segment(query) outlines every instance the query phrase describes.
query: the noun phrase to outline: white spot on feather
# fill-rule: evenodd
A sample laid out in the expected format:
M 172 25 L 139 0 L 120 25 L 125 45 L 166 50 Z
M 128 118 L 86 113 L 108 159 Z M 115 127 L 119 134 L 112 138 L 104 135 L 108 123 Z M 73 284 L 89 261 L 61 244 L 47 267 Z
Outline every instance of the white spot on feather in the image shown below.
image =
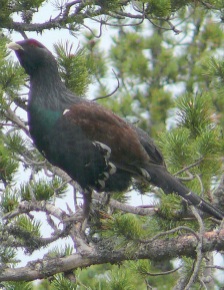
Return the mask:
M 65 109 L 63 113 L 63 115 L 64 115 L 70 111 L 69 109 Z
M 105 157 L 108 159 L 109 159 L 111 152 L 111 151 L 110 147 L 103 143 L 96 141 L 94 141 L 93 144 L 94 146 L 99 147 L 104 151 L 106 151 Z
M 98 182 L 102 189 L 103 188 L 105 187 L 105 181 L 103 180 L 98 180 Z
M 142 174 L 144 178 L 146 178 L 148 180 L 152 179 L 151 178 L 149 174 L 144 168 L 140 168 Z
M 104 178 L 107 179 L 109 178 L 109 173 L 105 172 L 102 174 L 106 177 Z
M 116 167 L 113 163 L 109 162 L 109 164 L 108 164 L 110 168 L 109 171 L 109 172 L 111 175 L 115 173 L 116 173 Z
M 185 194 L 185 196 L 189 196 L 193 193 L 190 191 L 189 193 Z

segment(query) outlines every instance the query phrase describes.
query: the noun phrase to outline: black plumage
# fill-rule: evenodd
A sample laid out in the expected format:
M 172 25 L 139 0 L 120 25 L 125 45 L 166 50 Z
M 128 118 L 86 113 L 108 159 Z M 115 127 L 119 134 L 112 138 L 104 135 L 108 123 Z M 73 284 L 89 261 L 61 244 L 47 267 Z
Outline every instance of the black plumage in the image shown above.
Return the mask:
M 94 102 L 85 100 L 76 96 L 66 88 L 60 78 L 56 60 L 48 49 L 33 38 L 8 44 L 9 48 L 14 50 L 21 64 L 30 78 L 30 88 L 28 104 L 28 118 L 30 133 L 37 148 L 52 164 L 61 168 L 76 181 L 86 192 L 95 189 L 99 191 L 118 191 L 125 190 L 130 184 L 133 178 L 140 179 L 145 182 L 149 182 L 163 189 L 165 193 L 177 193 L 190 203 L 196 206 L 205 212 L 219 219 L 224 218 L 224 213 L 214 207 L 192 192 L 167 171 L 163 158 L 150 137 L 143 131 L 128 123 L 107 109 Z

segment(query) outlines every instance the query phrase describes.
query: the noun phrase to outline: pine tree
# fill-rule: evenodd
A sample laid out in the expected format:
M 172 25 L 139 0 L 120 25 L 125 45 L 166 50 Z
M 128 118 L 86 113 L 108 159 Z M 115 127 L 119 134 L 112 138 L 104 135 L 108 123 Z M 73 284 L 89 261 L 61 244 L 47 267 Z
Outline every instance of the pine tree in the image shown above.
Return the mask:
M 71 37 L 65 44 L 55 39 L 54 48 L 62 78 L 70 89 L 81 96 L 85 95 L 110 108 L 116 113 L 141 127 L 152 136 L 164 155 L 169 171 L 181 178 L 188 187 L 210 202 L 224 209 L 223 194 L 223 155 L 224 145 L 222 132 L 224 99 L 223 81 L 224 75 L 223 48 L 223 1 L 124 1 L 55 1 L 53 6 L 43 0 L 26 0 L 16 1 L 2 0 L 0 15 L 0 104 L 0 165 L 1 199 L 0 250 L 1 264 L 0 279 L 3 289 L 121 289 L 194 289 L 223 287 L 222 283 L 214 278 L 212 251 L 223 251 L 223 233 L 219 223 L 208 217 L 201 219 L 196 210 L 192 209 L 193 214 L 182 216 L 186 205 L 175 195 L 166 195 L 156 187 L 134 184 L 130 191 L 151 197 L 156 195 L 157 199 L 147 207 L 136 207 L 126 204 L 130 199 L 130 192 L 115 193 L 109 200 L 94 192 L 93 209 L 85 235 L 80 229 L 81 213 L 79 188 L 62 171 L 48 163 L 33 145 L 28 132 L 26 113 L 28 85 L 28 78 L 22 69 L 5 48 L 6 43 L 20 37 L 31 37 L 31 32 L 36 32 L 39 40 L 46 30 L 69 30 Z M 23 266 L 17 265 L 21 256 L 18 250 L 26 256 L 40 250 L 40 258 Z M 35 17 L 47 6 L 50 20 L 36 22 Z M 110 48 L 105 50 L 103 36 L 111 33 Z M 59 203 L 69 194 L 71 203 L 65 208 Z M 30 282 L 36 279 L 43 279 L 38 285 Z M 80 44 L 75 46 L 74 36 L 79 39 Z M 92 29 L 92 23 L 98 23 L 97 30 Z M 94 90 L 87 90 L 90 84 L 94 84 Z M 45 255 L 41 257 L 44 249 Z

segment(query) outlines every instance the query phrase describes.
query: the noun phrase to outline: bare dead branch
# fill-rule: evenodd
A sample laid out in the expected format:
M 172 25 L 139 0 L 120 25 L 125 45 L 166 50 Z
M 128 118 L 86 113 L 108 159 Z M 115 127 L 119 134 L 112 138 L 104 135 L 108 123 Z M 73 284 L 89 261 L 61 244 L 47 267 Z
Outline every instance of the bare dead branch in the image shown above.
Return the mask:
M 159 209 L 155 207 L 151 208 L 146 208 L 136 207 L 126 204 L 122 203 L 112 199 L 110 199 L 109 204 L 113 208 L 121 210 L 121 211 L 135 214 L 145 216 L 151 216 L 155 214 L 158 210 Z M 98 201 L 102 204 L 104 199 L 102 195 L 95 192 L 93 192 L 92 197 L 94 199 Z
M 29 136 L 30 136 L 28 128 L 27 128 L 22 120 L 16 116 L 16 114 L 9 108 L 3 113 L 5 113 L 5 117 L 11 121 L 15 124 L 21 129 Z
M 200 269 L 201 264 L 203 256 L 202 255 L 203 241 L 204 229 L 204 225 L 202 220 L 197 210 L 194 206 L 190 206 L 191 210 L 195 216 L 199 224 L 199 239 L 198 244 L 196 248 L 196 258 L 195 262 L 193 266 L 193 271 L 191 276 L 187 284 L 184 289 L 184 290 L 188 290 L 191 289 L 192 286 L 198 276 Z
M 58 221 L 63 221 L 63 219 L 68 215 L 64 211 L 50 203 L 45 201 L 33 201 L 27 202 L 29 201 L 24 201 L 20 203 L 17 209 L 4 215 L 3 220 L 8 220 L 13 218 L 23 213 L 28 213 L 31 211 L 41 211 L 46 212 L 60 220 Z

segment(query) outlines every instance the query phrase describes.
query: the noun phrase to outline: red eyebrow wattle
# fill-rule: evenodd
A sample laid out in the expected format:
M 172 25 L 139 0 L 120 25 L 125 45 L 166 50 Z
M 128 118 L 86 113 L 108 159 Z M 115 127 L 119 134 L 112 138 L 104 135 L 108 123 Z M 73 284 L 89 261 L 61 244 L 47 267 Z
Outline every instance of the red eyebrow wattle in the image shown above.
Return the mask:
M 34 39 L 29 39 L 27 42 L 28 44 L 33 46 L 40 47 L 44 48 L 44 47 L 41 43 Z

